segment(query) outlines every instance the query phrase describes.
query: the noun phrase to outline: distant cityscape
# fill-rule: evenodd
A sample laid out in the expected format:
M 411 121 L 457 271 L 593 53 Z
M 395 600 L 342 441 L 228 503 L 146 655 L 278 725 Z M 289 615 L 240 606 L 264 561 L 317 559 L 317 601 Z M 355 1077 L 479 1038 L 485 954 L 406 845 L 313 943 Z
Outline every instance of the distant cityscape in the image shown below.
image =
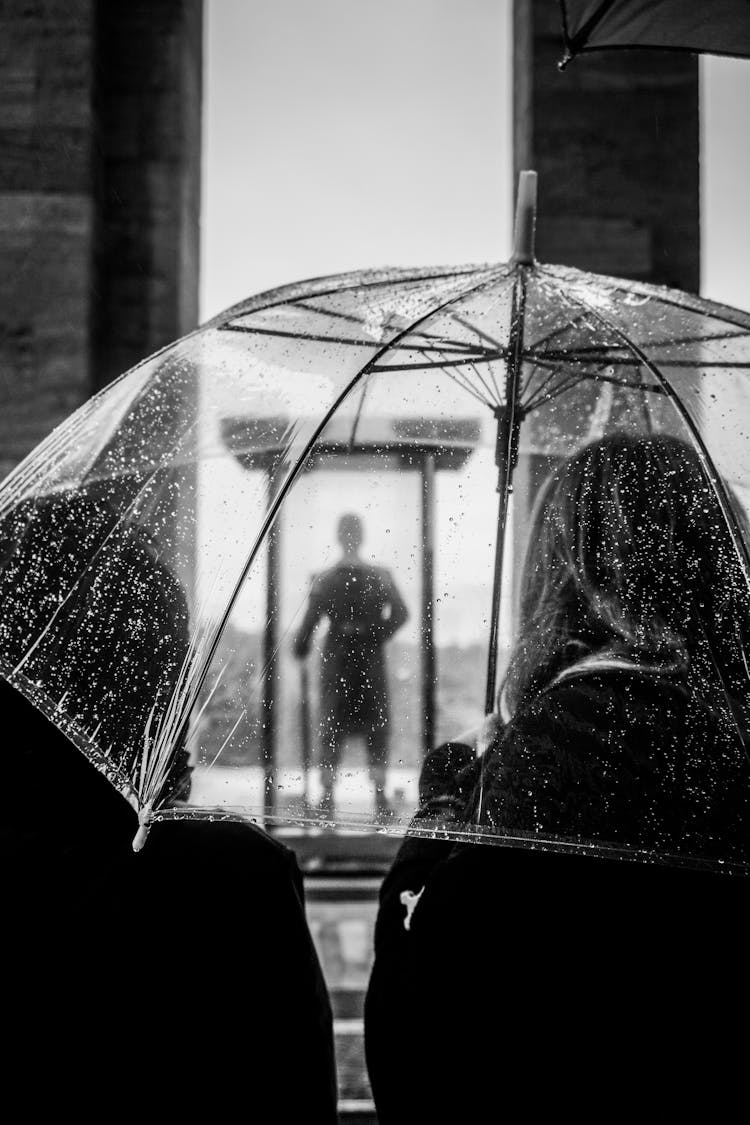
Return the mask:
M 210 676 L 202 704 L 206 704 L 193 740 L 197 746 L 200 766 L 215 764 L 228 767 L 261 766 L 262 635 L 228 625 L 214 667 L 225 668 L 215 691 Z M 436 646 L 437 679 L 435 693 L 435 739 L 436 745 L 477 724 L 482 718 L 485 686 L 486 644 L 474 643 L 463 645 L 454 643 Z M 389 763 L 412 770 L 418 767 L 422 753 L 421 718 L 422 714 L 420 649 L 416 642 L 402 643 L 396 639 L 388 645 L 388 675 L 391 713 Z M 275 753 L 277 767 L 301 768 L 302 718 L 299 665 L 285 648 L 278 654 Z M 314 751 L 318 703 L 317 658 L 311 658 L 310 693 L 310 721 Z M 364 750 L 352 739 L 352 746 L 345 749 L 345 758 L 355 764 L 365 764 Z

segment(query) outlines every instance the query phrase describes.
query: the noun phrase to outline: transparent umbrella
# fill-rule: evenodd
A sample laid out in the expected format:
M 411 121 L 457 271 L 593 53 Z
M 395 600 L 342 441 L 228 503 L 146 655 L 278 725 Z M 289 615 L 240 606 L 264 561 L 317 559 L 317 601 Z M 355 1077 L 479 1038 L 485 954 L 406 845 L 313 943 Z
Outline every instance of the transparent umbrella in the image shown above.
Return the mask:
M 133 369 L 75 413 L 13 472 L 0 489 L 0 672 L 59 727 L 140 813 L 139 847 L 153 819 L 249 817 L 273 827 L 438 834 L 454 838 L 743 867 L 748 860 L 745 637 L 748 602 L 747 506 L 750 501 L 750 441 L 747 435 L 750 316 L 673 291 L 536 263 L 533 253 L 535 178 L 522 178 L 513 258 L 510 263 L 447 269 L 370 271 L 305 282 L 252 297 Z

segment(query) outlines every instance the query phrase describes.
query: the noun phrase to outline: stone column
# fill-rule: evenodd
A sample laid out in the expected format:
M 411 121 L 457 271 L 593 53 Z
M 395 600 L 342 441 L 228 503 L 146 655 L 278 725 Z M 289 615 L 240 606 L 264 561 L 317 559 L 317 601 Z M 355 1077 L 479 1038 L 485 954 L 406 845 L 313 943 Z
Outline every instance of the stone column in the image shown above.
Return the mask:
M 197 321 L 202 40 L 202 0 L 3 0 L 0 10 L 0 237 L 3 283 L 0 292 L 0 476 L 90 395 L 132 364 L 193 327 Z
M 39 3 L 5 0 L 0 8 L 0 253 L 3 283 L 0 287 L 0 475 L 4 475 L 29 449 L 91 393 L 90 364 L 92 261 L 95 210 L 92 178 L 93 122 L 91 92 L 94 58 L 94 20 L 91 0 L 48 0 Z
M 556 66 L 562 55 L 559 6 L 546 0 L 514 0 L 514 159 L 516 171 L 534 167 L 539 174 L 539 211 L 536 251 L 540 260 L 698 291 L 700 258 L 699 165 L 699 95 L 697 58 L 686 53 L 646 51 L 603 51 L 575 59 L 562 74 Z
M 93 296 L 93 386 L 100 387 L 146 356 L 196 326 L 198 318 L 202 57 L 202 0 L 96 0 L 96 63 L 94 79 L 96 239 L 94 259 L 95 289 Z

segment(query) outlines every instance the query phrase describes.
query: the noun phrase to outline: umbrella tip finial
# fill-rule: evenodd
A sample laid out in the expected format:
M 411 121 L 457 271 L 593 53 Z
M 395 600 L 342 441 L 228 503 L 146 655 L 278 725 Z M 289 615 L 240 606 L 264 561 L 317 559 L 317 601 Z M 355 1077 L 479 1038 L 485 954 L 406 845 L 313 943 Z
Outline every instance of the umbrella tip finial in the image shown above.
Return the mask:
M 514 239 L 512 259 L 513 264 L 534 264 L 537 196 L 537 172 L 529 170 L 521 171 L 519 175 L 515 217 Z
M 140 852 L 144 846 L 148 837 L 153 819 L 153 807 L 152 802 L 148 802 L 139 812 L 138 817 L 139 827 L 132 842 L 132 850 L 136 853 Z

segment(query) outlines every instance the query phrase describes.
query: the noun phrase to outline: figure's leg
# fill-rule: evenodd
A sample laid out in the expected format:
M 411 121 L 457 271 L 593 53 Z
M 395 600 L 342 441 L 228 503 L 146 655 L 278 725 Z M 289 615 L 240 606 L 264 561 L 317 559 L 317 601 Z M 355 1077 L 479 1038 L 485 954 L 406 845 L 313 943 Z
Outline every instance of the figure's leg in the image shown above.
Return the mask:
M 321 737 L 319 762 L 323 792 L 322 802 L 330 806 L 333 802 L 333 792 L 335 776 L 340 756 L 342 739 L 341 726 L 334 712 L 328 712 L 321 723 Z
M 376 812 L 386 812 L 391 810 L 385 793 L 388 756 L 389 702 L 386 678 L 386 669 L 383 651 L 381 647 L 373 654 L 368 675 L 370 689 L 369 708 L 371 719 L 367 739 L 370 777 L 374 784 Z
M 367 742 L 370 778 L 373 782 L 375 791 L 375 808 L 377 812 L 385 812 L 390 811 L 390 805 L 385 793 L 386 782 L 388 751 L 387 728 L 383 726 L 372 730 L 368 733 Z

